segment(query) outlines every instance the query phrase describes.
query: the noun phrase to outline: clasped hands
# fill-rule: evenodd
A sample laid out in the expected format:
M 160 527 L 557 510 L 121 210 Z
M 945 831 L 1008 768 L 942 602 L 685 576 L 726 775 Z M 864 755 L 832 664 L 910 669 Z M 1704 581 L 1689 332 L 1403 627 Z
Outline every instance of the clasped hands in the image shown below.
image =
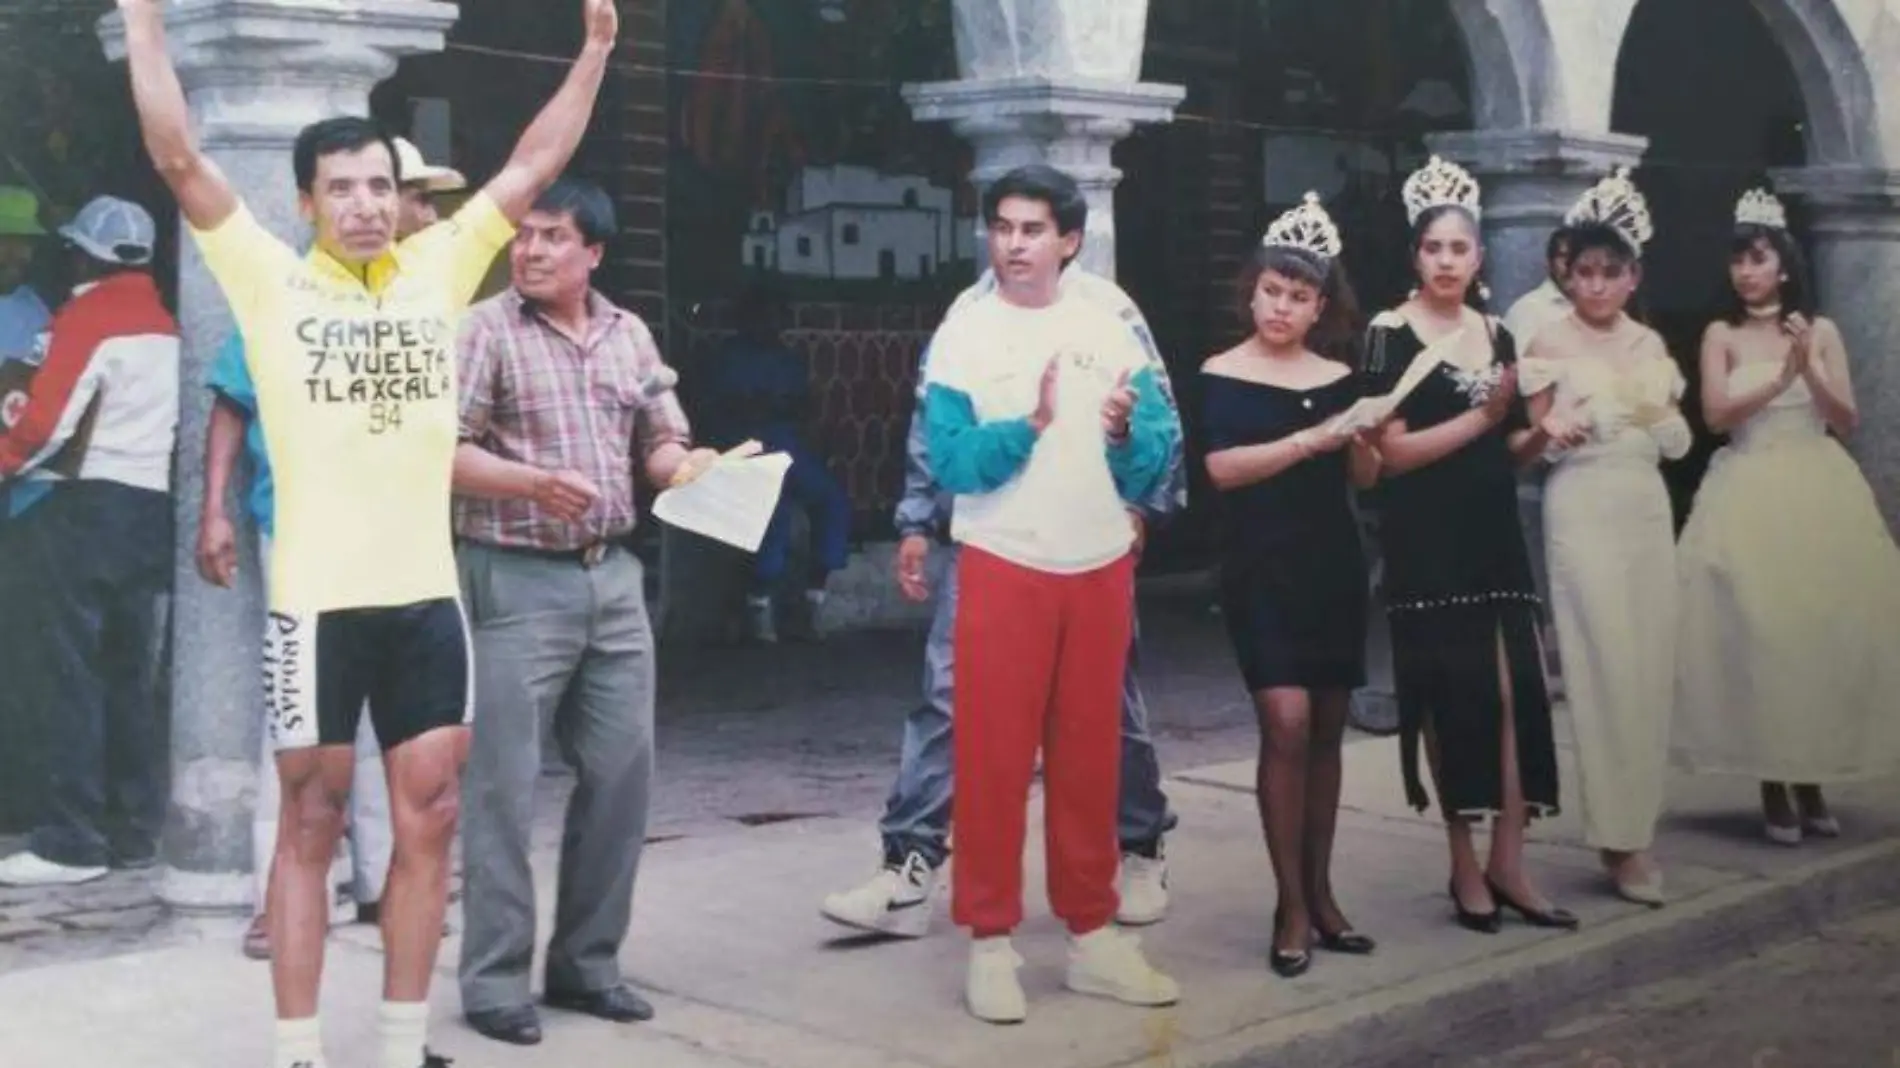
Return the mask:
M 1122 370 L 1102 405 L 1100 415 L 1103 432 L 1108 441 L 1118 444 L 1125 442 L 1129 436 L 1132 413 L 1137 399 L 1127 370 Z M 1053 422 L 1057 402 L 1058 382 L 1062 357 L 1058 355 L 1048 360 L 1039 383 L 1037 405 L 1028 420 L 1032 428 L 1039 434 Z

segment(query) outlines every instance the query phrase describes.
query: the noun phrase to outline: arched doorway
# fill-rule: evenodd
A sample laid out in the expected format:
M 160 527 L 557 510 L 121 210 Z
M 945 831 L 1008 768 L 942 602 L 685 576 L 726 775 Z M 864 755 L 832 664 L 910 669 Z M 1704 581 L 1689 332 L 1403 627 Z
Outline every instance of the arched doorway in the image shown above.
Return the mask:
M 1807 100 L 1781 35 L 1791 27 L 1771 27 L 1753 3 L 1710 4 L 1703 0 L 1640 0 L 1633 12 L 1619 56 L 1612 122 L 1616 131 L 1648 137 L 1650 145 L 1637 175 L 1656 222 L 1656 236 L 1646 251 L 1645 310 L 1652 325 L 1662 333 L 1691 383 L 1690 419 L 1698 425 L 1698 448 L 1668 470 L 1679 521 L 1683 517 L 1711 453 L 1719 444 L 1700 423 L 1695 400 L 1699 339 L 1727 285 L 1724 265 L 1734 203 L 1744 189 L 1766 182 L 1771 170 L 1805 165 L 1819 120 L 1825 132 L 1840 128 L 1830 113 L 1838 108 L 1832 100 Z
M 1445 1 L 1394 4 L 1384 0 L 1201 0 L 1151 5 L 1143 78 L 1188 88 L 1173 124 L 1142 128 L 1116 147 L 1115 162 L 1125 174 L 1117 193 L 1118 278 L 1147 314 L 1180 392 L 1191 460 L 1190 514 L 1157 534 L 1145 558 L 1145 571 L 1203 567 L 1212 560 L 1211 494 L 1201 479 L 1193 383 L 1201 360 L 1246 334 L 1232 286 L 1241 264 L 1272 218 L 1313 189 L 1321 195 L 1346 237 L 1344 262 L 1366 308 L 1388 305 L 1410 286 L 1400 188 L 1406 175 L 1428 155 L 1425 134 L 1472 126 L 1471 66 L 1462 34 Z

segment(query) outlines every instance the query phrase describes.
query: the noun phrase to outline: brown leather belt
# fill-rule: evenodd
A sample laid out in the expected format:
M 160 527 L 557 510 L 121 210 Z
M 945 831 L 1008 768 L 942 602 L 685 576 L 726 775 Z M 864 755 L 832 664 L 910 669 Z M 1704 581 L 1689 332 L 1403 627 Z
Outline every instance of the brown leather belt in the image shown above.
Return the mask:
M 615 541 L 594 541 L 585 547 L 566 549 L 550 549 L 526 546 L 498 545 L 490 543 L 469 541 L 465 543 L 500 552 L 578 565 L 584 569 L 591 569 L 600 565 L 614 548 L 619 547 Z

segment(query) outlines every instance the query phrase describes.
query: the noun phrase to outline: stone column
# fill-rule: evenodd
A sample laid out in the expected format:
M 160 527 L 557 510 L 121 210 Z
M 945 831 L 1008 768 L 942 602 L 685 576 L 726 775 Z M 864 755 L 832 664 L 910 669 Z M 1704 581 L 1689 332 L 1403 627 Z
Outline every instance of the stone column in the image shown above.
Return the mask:
M 1549 234 L 1558 227 L 1575 199 L 1616 165 L 1635 166 L 1647 146 L 1647 138 L 1613 133 L 1586 133 L 1549 129 L 1494 129 L 1438 133 L 1426 137 L 1431 150 L 1466 167 L 1482 185 L 1486 280 L 1491 291 L 1490 307 L 1500 315 L 1520 296 L 1542 283 L 1547 273 L 1544 253 Z
M 976 160 L 970 179 L 979 192 L 1011 168 L 1038 161 L 1056 166 L 1077 179 L 1089 204 L 1089 221 L 1079 261 L 1093 274 L 1115 277 L 1114 190 L 1122 174 L 1111 162 L 1111 149 L 1139 123 L 1168 122 L 1185 94 L 1183 87 L 1139 82 L 1148 0 L 953 0 L 960 80 L 907 85 L 903 92 L 918 121 L 946 121 L 975 147 Z
M 171 715 L 172 794 L 162 844 L 161 898 L 180 908 L 239 908 L 251 904 L 251 824 L 262 735 L 260 646 L 263 611 L 256 552 L 247 522 L 238 584 L 229 592 L 206 584 L 196 574 L 193 551 L 203 490 L 204 439 L 211 399 L 201 386 L 211 359 L 233 328 L 229 308 L 190 239 L 181 241 L 178 304 L 185 338 L 174 498 L 178 533 L 172 614 Z M 310 122 L 339 114 L 367 114 L 370 88 L 393 72 L 398 56 L 441 50 L 457 6 L 432 0 L 199 0 L 166 7 L 169 45 L 204 147 L 264 225 L 292 242 L 303 243 L 290 151 L 297 132 Z M 123 24 L 114 13 L 98 24 L 109 59 L 124 59 Z M 232 517 L 245 517 L 241 499 L 227 502 Z
M 1777 189 L 1806 210 L 1794 219 L 1798 228 L 1805 213 L 1813 258 L 1812 273 L 1821 312 L 1836 321 L 1846 342 L 1861 426 L 1849 443 L 1874 490 L 1890 529 L 1900 533 L 1900 313 L 1892 299 L 1900 280 L 1900 170 L 1843 166 L 1793 169 L 1774 175 Z

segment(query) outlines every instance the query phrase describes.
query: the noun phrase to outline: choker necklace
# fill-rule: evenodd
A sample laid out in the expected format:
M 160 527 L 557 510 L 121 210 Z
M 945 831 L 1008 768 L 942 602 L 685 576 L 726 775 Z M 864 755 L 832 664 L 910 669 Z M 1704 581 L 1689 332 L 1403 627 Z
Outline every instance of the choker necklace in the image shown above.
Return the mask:
M 1748 307 L 1745 312 L 1750 319 L 1764 321 L 1770 321 L 1779 319 L 1782 309 L 1780 303 L 1756 307 Z

